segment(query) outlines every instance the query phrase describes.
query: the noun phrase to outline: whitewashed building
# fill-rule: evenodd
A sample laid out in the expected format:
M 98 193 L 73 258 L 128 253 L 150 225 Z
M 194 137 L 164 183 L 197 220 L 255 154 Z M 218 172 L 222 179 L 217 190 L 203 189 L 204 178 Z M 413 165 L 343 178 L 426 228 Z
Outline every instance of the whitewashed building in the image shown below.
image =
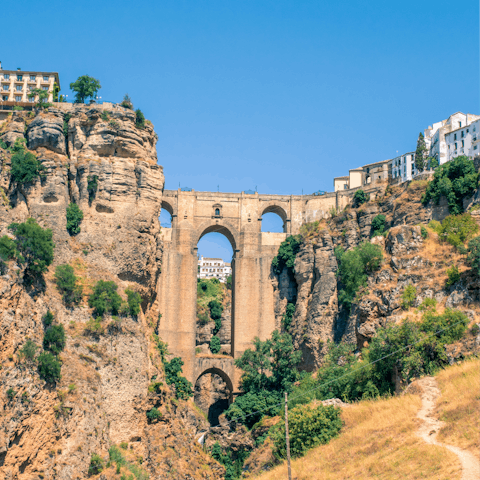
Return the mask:
M 448 117 L 448 119 L 436 123 L 424 130 L 425 141 L 427 148 L 429 151 L 428 155 L 438 160 L 439 164 L 443 164 L 456 156 L 461 155 L 462 154 L 453 155 L 448 153 L 448 149 L 446 139 L 446 135 L 467 127 L 480 118 L 480 116 L 471 114 L 465 114 L 461 112 L 456 112 Z M 456 142 L 459 144 L 462 142 Z
M 217 278 L 220 282 L 225 283 L 227 279 L 232 273 L 231 264 L 226 262 L 219 258 L 204 258 L 202 255 L 198 261 L 198 271 L 197 278 L 202 279 L 206 279 Z
M 480 134 L 479 130 L 480 126 L 480 120 L 476 120 L 468 125 L 457 129 L 445 134 L 445 139 L 447 155 L 447 162 L 458 156 L 466 155 L 472 158 L 476 156 L 480 155 L 480 152 L 478 144 L 480 143 Z
M 415 166 L 415 152 L 409 152 L 394 158 L 391 160 L 392 164 L 392 179 L 401 178 L 400 182 L 410 181 L 418 172 Z

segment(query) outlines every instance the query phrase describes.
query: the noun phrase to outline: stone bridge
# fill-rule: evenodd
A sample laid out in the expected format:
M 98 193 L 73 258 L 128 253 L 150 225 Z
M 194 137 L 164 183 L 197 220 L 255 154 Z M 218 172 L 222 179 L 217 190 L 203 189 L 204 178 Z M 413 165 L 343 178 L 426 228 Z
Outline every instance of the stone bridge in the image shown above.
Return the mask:
M 237 359 L 249 346 L 256 335 L 264 341 L 275 328 L 274 295 L 271 273 L 271 263 L 281 243 L 287 236 L 299 233 L 301 224 L 329 217 L 332 208 L 340 209 L 350 203 L 354 190 L 331 193 L 319 196 L 272 195 L 184 191 L 179 190 L 163 191 L 162 207 L 172 215 L 172 226 L 168 229 L 162 228 L 164 247 L 161 278 L 158 294 L 159 309 L 162 314 L 159 327 L 159 336 L 168 343 L 170 351 L 184 360 L 184 375 L 195 385 L 196 380 L 208 370 L 223 372 L 222 377 L 228 377 L 232 386 L 237 389 L 240 372 L 235 371 L 231 357 L 228 365 L 213 361 L 209 364 L 204 357 L 195 357 L 196 337 L 197 245 L 202 237 L 211 232 L 221 232 L 230 242 L 234 253 L 232 261 L 232 356 Z M 283 219 L 284 233 L 269 233 L 261 232 L 262 215 L 269 212 L 276 213 Z

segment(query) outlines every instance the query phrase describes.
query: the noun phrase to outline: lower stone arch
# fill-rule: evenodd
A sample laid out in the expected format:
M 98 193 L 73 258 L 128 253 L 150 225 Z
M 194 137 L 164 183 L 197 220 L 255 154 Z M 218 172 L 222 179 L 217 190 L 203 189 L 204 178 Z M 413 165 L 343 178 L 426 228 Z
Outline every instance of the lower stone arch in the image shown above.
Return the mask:
M 223 234 L 229 241 L 232 247 L 235 257 L 235 252 L 237 251 L 238 239 L 238 234 L 235 228 L 229 225 L 222 223 L 223 224 L 216 223 L 206 222 L 197 229 L 196 242 L 197 246 L 201 238 L 209 233 L 215 232 Z
M 215 426 L 219 424 L 219 415 L 224 412 L 233 401 L 233 383 L 228 375 L 222 370 L 216 367 L 212 367 L 203 371 L 196 379 L 194 385 L 194 400 L 198 407 L 206 414 L 211 425 Z M 216 393 L 209 390 L 210 398 L 205 398 L 205 392 L 202 391 L 201 379 L 209 374 L 217 375 L 226 383 L 226 392 L 221 392 L 218 399 Z M 210 387 L 214 386 L 211 382 Z M 208 405 L 208 412 L 207 409 L 207 403 Z

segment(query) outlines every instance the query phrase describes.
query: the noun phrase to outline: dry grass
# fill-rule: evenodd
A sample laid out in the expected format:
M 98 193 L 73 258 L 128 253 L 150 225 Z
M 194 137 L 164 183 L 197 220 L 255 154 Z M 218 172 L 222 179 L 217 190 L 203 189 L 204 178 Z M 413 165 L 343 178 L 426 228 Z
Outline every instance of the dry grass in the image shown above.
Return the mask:
M 444 448 L 425 444 L 416 434 L 418 426 L 416 415 L 422 401 L 418 395 L 405 395 L 384 400 L 364 401 L 343 410 L 342 415 L 345 426 L 339 437 L 328 444 L 311 450 L 305 457 L 295 460 L 292 465 L 293 478 L 300 480 L 312 480 L 321 478 L 325 480 L 354 479 L 358 480 L 375 479 L 389 480 L 398 479 L 414 479 L 459 480 L 461 475 L 461 467 L 456 456 Z M 283 464 L 257 478 L 264 480 L 287 478 L 286 464 Z
M 480 359 L 474 359 L 444 370 L 438 374 L 437 379 L 442 393 L 437 405 L 437 414 L 447 425 L 440 432 L 438 436 L 439 441 L 466 449 L 480 458 Z

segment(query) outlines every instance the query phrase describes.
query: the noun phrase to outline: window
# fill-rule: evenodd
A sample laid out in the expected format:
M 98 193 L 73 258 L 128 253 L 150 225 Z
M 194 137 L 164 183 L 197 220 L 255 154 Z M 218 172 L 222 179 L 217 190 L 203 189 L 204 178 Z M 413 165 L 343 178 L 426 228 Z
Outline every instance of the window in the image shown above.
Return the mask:
M 10 75 L 8 74 L 4 74 L 4 80 L 9 80 L 10 79 Z
M 344 184 L 344 189 L 348 189 L 348 185 L 346 184 Z
M 8 101 L 8 96 L 4 95 L 2 97 L 3 101 Z
M 47 91 L 48 91 L 48 86 L 44 86 L 43 85 L 42 90 Z
M 457 143 L 455 141 L 454 147 L 456 151 L 457 149 Z
M 462 122 L 460 120 L 459 124 L 459 128 L 463 127 L 462 126 Z
M 219 208 L 215 208 L 215 216 L 220 216 L 220 210 Z
M 20 85 L 16 85 L 16 90 L 17 92 L 21 92 L 22 90 L 22 86 Z
M 29 97 L 29 102 L 33 103 L 35 99 L 34 100 L 34 96 L 30 96 L 32 97 Z
M 454 140 L 457 140 L 457 135 L 455 132 L 454 136 Z
M 462 147 L 464 147 L 464 140 L 462 140 Z
M 9 90 L 9 86 L 7 85 L 3 85 L 3 91 L 8 91 Z
M 477 150 L 477 145 L 476 145 L 472 148 L 475 150 Z
M 22 97 L 20 96 L 16 96 L 15 99 L 16 102 L 20 102 L 22 101 Z
M 30 79 L 31 81 L 35 81 L 36 80 L 36 76 L 34 75 L 30 75 Z
M 462 131 L 461 134 L 461 138 L 464 138 L 464 131 Z
M 43 76 L 43 81 L 48 82 L 49 80 L 49 76 Z
M 19 81 L 23 81 L 23 75 L 17 75 L 17 80 Z
M 448 150 L 450 150 L 450 143 L 448 146 Z
M 473 132 L 477 131 L 476 130 L 476 126 L 473 126 Z

